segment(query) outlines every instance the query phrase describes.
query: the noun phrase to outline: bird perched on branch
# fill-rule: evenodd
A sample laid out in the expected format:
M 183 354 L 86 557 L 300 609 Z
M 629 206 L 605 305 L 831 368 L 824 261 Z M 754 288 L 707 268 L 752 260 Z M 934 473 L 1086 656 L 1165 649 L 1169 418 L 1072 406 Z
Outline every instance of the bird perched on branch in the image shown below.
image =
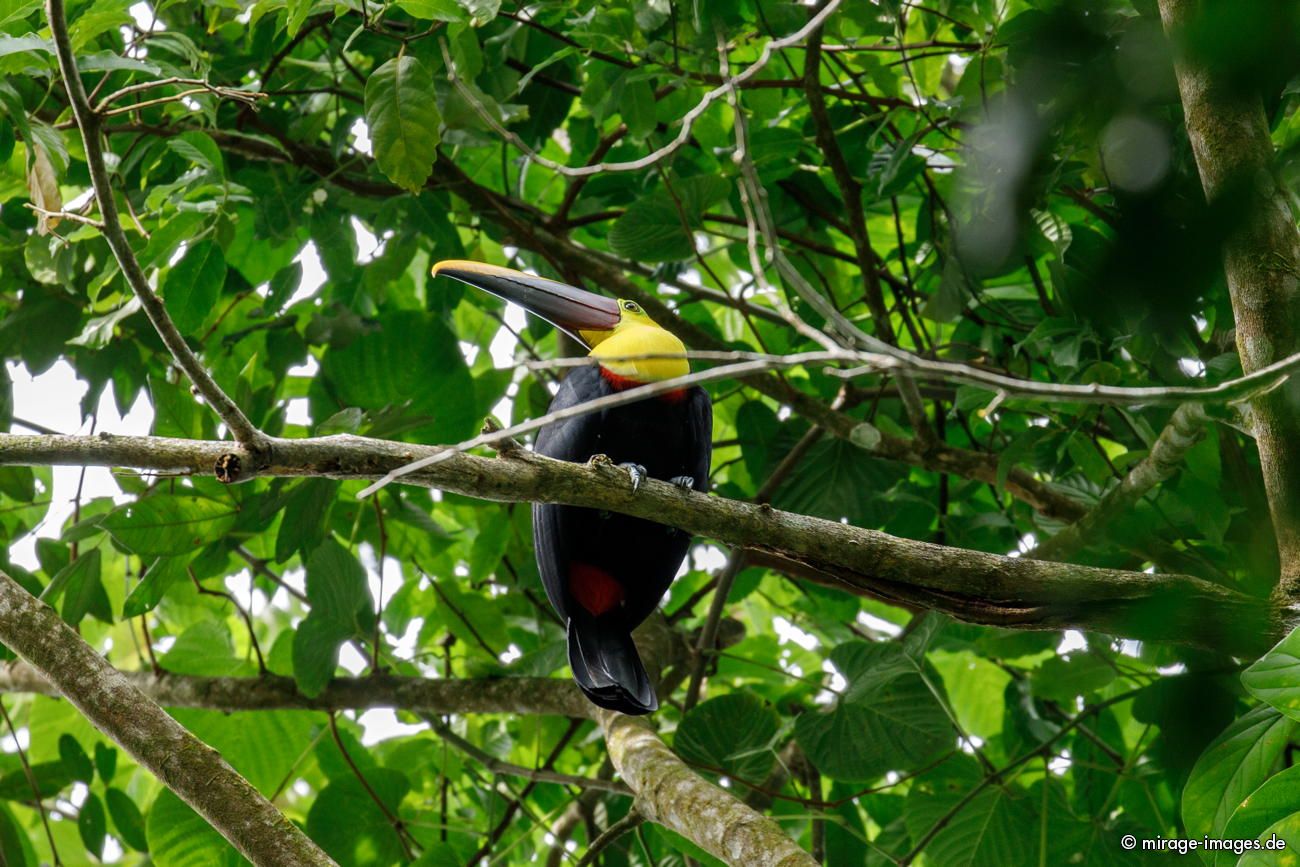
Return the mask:
M 643 519 L 567 505 L 533 504 L 536 557 L 548 598 L 567 626 L 569 661 L 575 681 L 595 705 L 629 714 L 645 714 L 658 708 L 657 696 L 631 638 L 632 630 L 651 614 L 668 589 L 689 549 L 690 539 L 685 532 Z M 432 275 L 453 278 L 520 305 L 583 343 L 597 364 L 576 368 L 564 379 L 550 405 L 552 412 L 641 385 L 685 375 L 690 369 L 686 358 L 636 358 L 632 356 L 685 354 L 681 340 L 654 322 L 634 301 L 608 298 L 559 282 L 505 268 L 469 261 L 453 260 L 436 263 Z M 707 491 L 711 452 L 712 413 L 710 397 L 701 387 L 694 386 L 549 424 L 541 429 L 534 444 L 537 454 L 578 463 L 601 454 L 628 470 L 634 492 L 645 477 L 667 480 L 685 489 Z

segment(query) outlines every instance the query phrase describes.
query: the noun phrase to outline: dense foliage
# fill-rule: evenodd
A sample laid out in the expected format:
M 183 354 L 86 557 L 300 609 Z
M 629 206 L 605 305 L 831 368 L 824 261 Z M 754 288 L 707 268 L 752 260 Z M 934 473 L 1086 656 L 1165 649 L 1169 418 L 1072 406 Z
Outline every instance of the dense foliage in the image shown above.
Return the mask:
M 505 424 L 543 414 L 557 370 L 523 364 L 574 353 L 550 328 L 428 271 L 439 258 L 480 258 L 667 305 L 693 348 L 792 352 L 818 348 L 773 312 L 784 303 L 818 327 L 825 321 L 773 271 L 757 280 L 747 212 L 769 208 L 789 262 L 855 324 L 914 351 L 1044 381 L 1136 385 L 1216 382 L 1240 374 L 1219 250 L 1236 200 L 1207 208 L 1182 123 L 1171 52 L 1153 2 L 1023 0 L 854 1 L 835 11 L 819 35 L 779 52 L 735 93 L 748 141 L 738 160 L 736 108 L 722 91 L 694 118 L 684 145 L 639 168 L 569 178 L 551 167 L 637 161 L 678 137 L 683 117 L 721 81 L 757 61 L 765 43 L 803 28 L 814 8 L 781 0 L 502 3 L 498 0 L 214 0 L 202 3 L 88 0 L 67 12 L 84 82 L 105 110 L 110 169 L 131 242 L 182 334 L 258 427 L 285 438 L 343 432 L 426 443 L 458 443 L 495 412 Z M 1295 774 L 1283 770 L 1249 811 L 1236 805 L 1292 758 L 1296 656 L 1281 650 L 1247 672 L 1227 654 L 1085 634 L 979 627 L 833 590 L 761 561 L 738 572 L 699 703 L 686 707 L 688 659 L 654 724 L 683 759 L 770 815 L 827 864 L 1147 864 L 1167 857 L 1121 850 L 1120 837 L 1280 834 L 1300 845 Z M 83 497 L 61 526 L 45 520 L 55 493 L 49 467 L 0 469 L 0 566 L 52 604 L 118 667 L 183 675 L 288 676 L 309 696 L 346 669 L 448 678 L 567 675 L 563 636 L 540 592 L 527 509 L 395 485 L 359 502 L 360 481 L 273 479 L 226 487 L 211 478 L 114 474 L 117 493 Z M 714 492 L 916 539 L 994 553 L 1025 552 L 1089 508 L 1148 452 L 1171 410 L 1004 399 L 968 386 L 927 382 L 911 418 L 890 377 L 835 378 L 816 365 L 782 372 L 787 385 L 860 421 L 852 439 L 826 435 L 772 389 L 715 382 Z M 500 774 L 485 757 L 586 777 L 610 776 L 604 743 L 592 722 L 532 715 L 379 716 L 292 710 L 235 712 L 174 712 L 344 865 L 571 863 L 633 804 L 626 795 Z M 0 430 L 30 429 L 48 408 L 12 400 L 12 386 L 66 364 L 86 387 L 78 414 L 146 412 L 156 436 L 214 439 L 224 432 L 172 363 L 95 226 L 45 218 L 26 205 L 95 216 L 86 166 L 38 0 L 0 0 Z M 9 865 L 111 860 L 173 867 L 233 862 L 235 853 L 195 814 L 59 700 L 22 694 L 3 698 L 37 780 L 41 810 L 8 733 L 0 760 L 0 849 Z M 1070 554 L 1075 562 L 1183 572 L 1265 596 L 1279 571 L 1253 440 L 1223 411 L 1165 483 Z M 1217 2 L 1186 41 L 1244 90 L 1262 91 L 1284 179 L 1297 178 L 1300 16 L 1291 4 Z M 695 641 L 726 554 L 702 538 L 663 606 L 669 624 Z M 648 823 L 618 838 L 600 856 L 611 866 L 712 862 L 681 837 Z M 1020 470 L 1076 509 L 1068 515 L 1006 484 Z M 739 189 L 749 159 L 767 195 L 757 203 Z M 882 436 L 911 444 L 887 458 L 874 452 Z

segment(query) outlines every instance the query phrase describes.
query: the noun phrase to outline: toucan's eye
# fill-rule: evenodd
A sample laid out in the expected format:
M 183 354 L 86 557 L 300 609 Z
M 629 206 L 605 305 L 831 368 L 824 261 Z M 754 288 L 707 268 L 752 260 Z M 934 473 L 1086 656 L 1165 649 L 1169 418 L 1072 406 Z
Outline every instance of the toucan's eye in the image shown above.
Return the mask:
M 625 310 L 632 312 L 639 312 L 639 309 L 636 303 L 630 301 L 626 301 L 623 306 Z

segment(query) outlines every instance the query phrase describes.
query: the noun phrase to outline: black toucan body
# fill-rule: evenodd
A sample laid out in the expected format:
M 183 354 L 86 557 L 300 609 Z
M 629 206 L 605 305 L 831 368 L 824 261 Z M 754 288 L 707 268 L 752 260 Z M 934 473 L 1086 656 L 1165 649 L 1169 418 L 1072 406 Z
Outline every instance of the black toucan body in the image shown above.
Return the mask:
M 567 626 L 569 662 L 576 682 L 594 704 L 628 714 L 645 714 L 658 708 L 657 696 L 631 639 L 632 630 L 654 611 L 679 570 L 691 543 L 688 533 L 647 520 L 575 506 L 535 504 L 533 510 L 536 557 L 548 598 Z M 446 261 L 434 266 L 433 274 L 452 277 L 519 304 L 587 344 L 598 364 L 574 369 L 563 381 L 549 408 L 551 412 L 639 385 L 682 375 L 690 370 L 684 358 L 632 359 L 628 356 L 684 353 L 679 339 L 653 322 L 634 302 L 606 298 L 574 287 L 508 269 L 465 261 Z M 702 388 L 694 387 L 549 424 L 538 433 L 534 450 L 551 458 L 583 463 L 598 454 L 628 468 L 635 488 L 643 475 L 706 492 L 711 458 L 712 415 L 710 398 Z

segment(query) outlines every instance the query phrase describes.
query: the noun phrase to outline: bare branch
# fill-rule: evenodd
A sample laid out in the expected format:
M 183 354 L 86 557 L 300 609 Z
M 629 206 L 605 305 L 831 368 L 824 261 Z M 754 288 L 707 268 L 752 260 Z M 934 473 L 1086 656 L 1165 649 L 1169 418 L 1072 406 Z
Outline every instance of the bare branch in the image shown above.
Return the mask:
M 413 460 L 452 452 L 451 456 L 406 477 L 407 483 L 437 488 L 488 500 L 552 502 L 614 511 L 667 524 L 730 545 L 778 555 L 814 568 L 810 576 L 825 575 L 839 590 L 933 608 L 971 622 L 1030 629 L 1080 628 L 1132 638 L 1199 644 L 1245 655 L 1263 651 L 1284 632 L 1284 614 L 1269 603 L 1187 575 L 1103 569 L 1008 557 L 902 539 L 871 530 L 692 492 L 649 478 L 633 493 L 624 470 L 608 464 L 573 464 L 519 451 L 498 459 L 482 458 L 442 448 L 339 435 L 329 437 L 272 441 L 272 462 L 260 467 L 248 460 L 236 480 L 262 476 L 321 476 L 339 479 L 375 479 Z M 143 437 L 58 437 L 0 434 L 0 464 L 128 466 L 156 470 L 210 472 L 218 460 L 241 456 L 242 447 L 228 443 Z
M 476 679 L 436 679 L 379 674 L 363 677 L 334 678 L 320 695 L 309 698 L 298 691 L 293 679 L 272 675 L 257 677 L 207 677 L 140 671 L 115 674 L 154 703 L 170 708 L 200 708 L 227 712 L 290 709 L 326 711 L 392 708 L 427 714 L 477 714 L 552 715 L 579 718 L 591 718 L 596 710 L 572 683 L 560 679 L 503 677 Z M 20 662 L 0 669 L 0 692 L 60 695 L 58 688 L 31 665 Z
M 729 793 L 704 780 L 685 765 L 641 719 L 602 710 L 599 715 L 611 758 L 619 773 L 637 795 L 636 808 L 641 815 L 682 835 L 728 864 L 750 867 L 813 867 L 816 863 L 809 854 L 797 846 L 775 821 L 755 811 Z
M 335 863 L 214 751 L 183 728 L 76 634 L 53 609 L 36 599 L 9 576 L 0 571 L 0 642 L 20 656 L 56 688 L 91 722 L 196 811 L 250 860 L 259 864 L 328 865 Z
M 1198 404 L 1184 404 L 1177 409 L 1152 446 L 1148 455 L 1136 464 L 1119 484 L 1106 493 L 1094 508 L 1076 522 L 1066 527 L 1025 555 L 1038 559 L 1063 561 L 1091 542 L 1096 542 L 1098 533 L 1117 518 L 1127 513 L 1151 490 L 1172 476 L 1178 468 L 1187 452 L 1201 437 L 1207 418 L 1203 409 Z

